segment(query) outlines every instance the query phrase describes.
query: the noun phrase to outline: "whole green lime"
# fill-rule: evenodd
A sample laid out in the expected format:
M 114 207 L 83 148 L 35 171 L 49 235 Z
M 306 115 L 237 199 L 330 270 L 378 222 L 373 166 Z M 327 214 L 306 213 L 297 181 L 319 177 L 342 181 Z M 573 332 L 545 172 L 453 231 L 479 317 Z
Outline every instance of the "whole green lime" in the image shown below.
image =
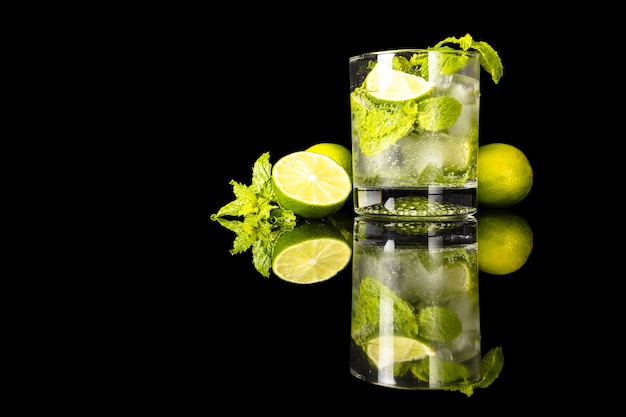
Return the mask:
M 503 143 L 491 143 L 479 147 L 477 163 L 477 196 L 478 204 L 485 207 L 500 208 L 510 207 L 524 200 L 530 193 L 533 183 L 533 170 L 527 157 L 521 150 L 511 145 Z

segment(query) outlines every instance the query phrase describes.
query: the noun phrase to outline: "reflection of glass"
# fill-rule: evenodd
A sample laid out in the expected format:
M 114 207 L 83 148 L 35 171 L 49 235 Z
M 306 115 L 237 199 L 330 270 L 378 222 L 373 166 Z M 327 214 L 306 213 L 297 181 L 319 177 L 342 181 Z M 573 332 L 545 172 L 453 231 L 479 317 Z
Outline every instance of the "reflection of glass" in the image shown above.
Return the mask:
M 350 369 L 355 377 L 374 384 L 406 389 L 454 389 L 468 393 L 483 380 L 485 371 L 481 362 L 481 357 L 476 229 L 476 219 L 472 217 L 463 220 L 442 222 L 398 222 L 366 219 L 357 216 L 354 224 L 353 247 L 353 275 Z

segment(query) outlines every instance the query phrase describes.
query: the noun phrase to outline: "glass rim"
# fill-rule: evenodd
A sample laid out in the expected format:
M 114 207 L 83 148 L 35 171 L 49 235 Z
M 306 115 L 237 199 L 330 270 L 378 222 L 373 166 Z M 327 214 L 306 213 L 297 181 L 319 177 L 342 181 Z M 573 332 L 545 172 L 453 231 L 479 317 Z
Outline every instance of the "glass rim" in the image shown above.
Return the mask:
M 423 48 L 400 48 L 398 49 L 385 49 L 374 51 L 365 52 L 360 54 L 349 57 L 349 61 L 352 62 L 379 56 L 384 55 L 392 55 L 412 53 L 424 54 L 425 53 L 435 53 L 459 55 L 466 55 L 478 58 L 478 52 L 474 50 L 456 50 L 452 49 L 448 50 L 443 50 Z

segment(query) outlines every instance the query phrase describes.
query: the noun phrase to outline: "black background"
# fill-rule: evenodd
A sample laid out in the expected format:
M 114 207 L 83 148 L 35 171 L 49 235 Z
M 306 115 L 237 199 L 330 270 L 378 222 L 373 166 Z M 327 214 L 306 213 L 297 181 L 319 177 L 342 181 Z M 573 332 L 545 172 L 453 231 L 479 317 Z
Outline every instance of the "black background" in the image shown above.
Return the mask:
M 231 18 L 230 38 L 240 32 L 245 41 L 224 43 L 220 31 L 210 24 L 187 32 L 199 48 L 190 64 L 199 81 L 194 94 L 201 106 L 191 107 L 187 119 L 198 128 L 189 142 L 190 176 L 194 182 L 198 222 L 188 258 L 194 266 L 189 296 L 188 315 L 193 317 L 192 351 L 200 354 L 192 372 L 200 381 L 188 385 L 188 400 L 270 411 L 330 410 L 338 405 L 355 414 L 376 410 L 391 413 L 456 410 L 473 414 L 499 410 L 505 412 L 536 408 L 544 401 L 556 405 L 573 399 L 589 372 L 579 358 L 580 322 L 580 298 L 572 296 L 574 271 L 572 247 L 579 231 L 571 222 L 577 211 L 566 174 L 573 169 L 573 154 L 580 151 L 567 140 L 580 131 L 579 109 L 568 78 L 578 67 L 566 65 L 576 45 L 563 41 L 579 28 L 553 24 L 557 18 L 528 10 L 490 11 L 501 18 L 479 18 L 486 12 L 468 4 L 469 11 L 457 12 L 437 4 L 427 11 L 418 6 L 397 9 L 398 4 L 385 4 L 376 9 L 363 5 L 344 16 L 311 8 L 292 14 L 290 18 L 246 24 Z M 458 392 L 432 391 L 402 391 L 368 385 L 348 374 L 351 266 L 329 281 L 313 286 L 292 285 L 275 277 L 264 278 L 253 268 L 251 252 L 230 255 L 234 234 L 207 217 L 234 198 L 229 180 L 250 184 L 252 163 L 264 152 L 270 152 L 271 163 L 283 155 L 320 142 L 336 142 L 350 148 L 348 57 L 372 50 L 430 46 L 447 37 L 468 34 L 491 45 L 501 57 L 505 72 L 497 86 L 483 70 L 481 84 L 480 143 L 505 142 L 525 152 L 534 170 L 534 188 L 526 200 L 511 209 L 530 222 L 534 235 L 534 249 L 523 268 L 506 276 L 480 275 L 481 321 L 483 354 L 495 346 L 503 347 L 504 367 L 500 376 L 489 388 L 479 389 L 469 398 Z M 558 54 L 550 45 L 563 47 Z M 582 393 L 574 401 L 588 398 Z

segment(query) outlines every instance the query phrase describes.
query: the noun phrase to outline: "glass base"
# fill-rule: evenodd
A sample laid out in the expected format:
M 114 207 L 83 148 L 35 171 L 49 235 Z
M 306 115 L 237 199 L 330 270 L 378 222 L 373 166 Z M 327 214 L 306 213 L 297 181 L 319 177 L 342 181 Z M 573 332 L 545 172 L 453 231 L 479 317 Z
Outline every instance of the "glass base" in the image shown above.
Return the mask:
M 357 214 L 367 217 L 383 217 L 397 219 L 419 219 L 430 220 L 454 218 L 471 216 L 477 212 L 476 187 L 454 188 L 432 187 L 415 189 L 375 188 L 354 188 L 354 209 Z

